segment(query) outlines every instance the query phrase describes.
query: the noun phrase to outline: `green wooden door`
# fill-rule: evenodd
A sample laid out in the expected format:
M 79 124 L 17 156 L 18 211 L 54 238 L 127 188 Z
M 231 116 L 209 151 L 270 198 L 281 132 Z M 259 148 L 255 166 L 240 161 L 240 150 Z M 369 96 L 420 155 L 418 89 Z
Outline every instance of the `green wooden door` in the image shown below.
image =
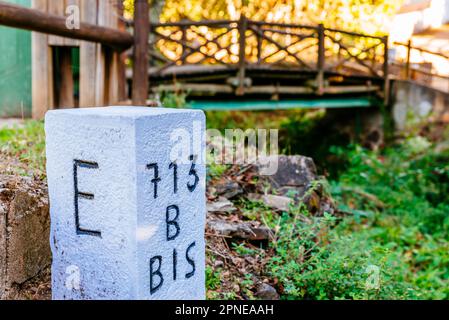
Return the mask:
M 28 117 L 31 113 L 31 32 L 2 26 L 0 26 L 0 117 L 19 117 L 23 116 Z M 27 7 L 31 7 L 31 0 L 6 0 L 9 2 Z

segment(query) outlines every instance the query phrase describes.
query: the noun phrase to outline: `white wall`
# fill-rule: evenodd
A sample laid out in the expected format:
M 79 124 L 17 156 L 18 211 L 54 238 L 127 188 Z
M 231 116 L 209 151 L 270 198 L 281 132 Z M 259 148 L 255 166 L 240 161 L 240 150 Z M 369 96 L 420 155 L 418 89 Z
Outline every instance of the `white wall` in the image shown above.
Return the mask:
M 398 13 L 394 18 L 390 32 L 390 35 L 393 41 L 405 42 L 415 33 L 423 31 L 430 28 L 437 28 L 445 23 L 449 23 L 449 0 L 432 0 L 429 6 L 420 10 L 412 11 L 407 11 L 402 13 Z M 426 2 L 421 0 L 411 0 L 406 2 L 408 5 Z
M 449 23 L 449 0 L 445 0 L 445 11 L 443 23 Z

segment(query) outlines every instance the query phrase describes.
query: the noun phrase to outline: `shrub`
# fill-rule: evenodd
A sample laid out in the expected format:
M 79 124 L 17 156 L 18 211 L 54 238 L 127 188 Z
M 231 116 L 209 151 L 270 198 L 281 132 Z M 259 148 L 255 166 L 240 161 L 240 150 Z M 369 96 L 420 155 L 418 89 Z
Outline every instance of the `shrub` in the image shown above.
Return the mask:
M 422 138 L 412 138 L 397 146 L 388 148 L 381 153 L 366 150 L 358 146 L 346 148 L 333 148 L 333 153 L 346 161 L 346 169 L 337 180 L 330 183 L 332 193 L 344 217 L 337 224 L 337 219 L 329 215 L 322 217 L 311 217 L 305 209 L 301 207 L 283 215 L 273 228 L 277 228 L 277 240 L 273 245 L 277 255 L 272 258 L 267 271 L 279 280 L 284 299 L 449 299 L 449 215 L 449 152 L 435 152 L 433 146 Z

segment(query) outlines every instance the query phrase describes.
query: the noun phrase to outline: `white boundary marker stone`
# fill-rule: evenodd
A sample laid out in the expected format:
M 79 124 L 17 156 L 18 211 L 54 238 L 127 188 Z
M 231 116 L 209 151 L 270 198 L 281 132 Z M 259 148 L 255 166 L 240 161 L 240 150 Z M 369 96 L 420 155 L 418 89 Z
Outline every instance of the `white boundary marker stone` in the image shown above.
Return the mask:
M 204 112 L 184 109 L 133 107 L 95 108 L 54 110 L 47 112 L 45 120 L 47 163 L 47 170 L 51 212 L 52 284 L 53 299 L 205 299 L 205 249 L 204 232 L 206 211 L 205 204 L 205 119 Z

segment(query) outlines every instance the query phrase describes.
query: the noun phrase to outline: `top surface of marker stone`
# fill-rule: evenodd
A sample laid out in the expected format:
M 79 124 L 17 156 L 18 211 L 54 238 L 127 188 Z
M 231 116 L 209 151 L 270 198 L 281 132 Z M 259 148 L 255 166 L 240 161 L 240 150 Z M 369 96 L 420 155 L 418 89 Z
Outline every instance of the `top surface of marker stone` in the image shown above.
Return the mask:
M 69 114 L 80 116 L 105 116 L 103 117 L 117 116 L 131 118 L 137 118 L 149 116 L 154 116 L 167 114 L 174 113 L 185 113 L 198 112 L 203 113 L 199 110 L 187 109 L 163 108 L 164 107 L 149 107 L 127 106 L 112 106 L 110 107 L 79 108 L 69 109 L 65 109 L 51 110 L 46 113 L 51 114 Z

